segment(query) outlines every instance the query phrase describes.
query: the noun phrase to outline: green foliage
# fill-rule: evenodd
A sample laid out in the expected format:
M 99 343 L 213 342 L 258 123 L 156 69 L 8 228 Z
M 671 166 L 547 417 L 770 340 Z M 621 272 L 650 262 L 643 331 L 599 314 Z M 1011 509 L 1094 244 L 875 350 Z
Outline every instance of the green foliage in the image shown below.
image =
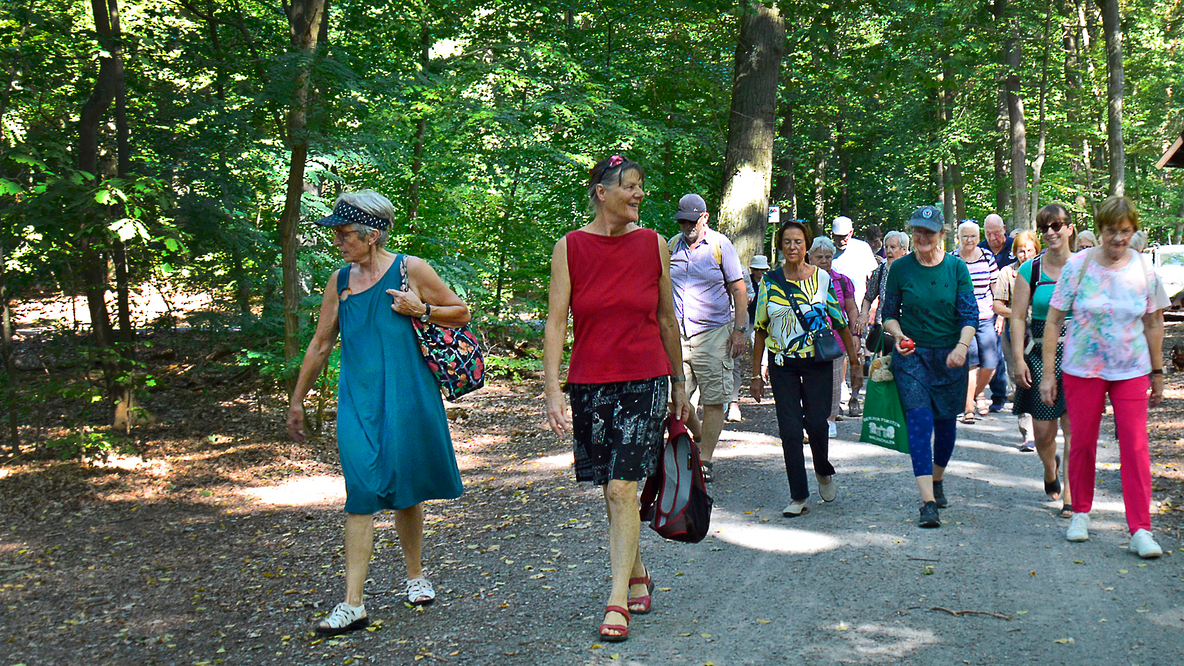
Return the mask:
M 298 278 L 307 295 L 298 316 L 307 342 L 327 279 L 343 263 L 328 231 L 306 223 L 328 212 L 338 192 L 372 187 L 390 197 L 397 211 L 388 249 L 422 256 L 472 308 L 480 329 L 511 356 L 491 361 L 491 373 L 516 374 L 534 366 L 521 350 L 537 348 L 546 300 L 554 241 L 590 220 L 584 181 L 596 160 L 618 151 L 644 164 L 650 198 L 641 208 L 642 225 L 673 235 L 672 209 L 681 193 L 699 191 L 713 204 L 719 199 L 741 4 L 716 0 L 614 4 L 493 0 L 471 1 L 333 0 L 326 41 L 311 57 L 292 49 L 286 17 L 273 2 L 120 1 L 132 157 L 130 176 L 116 177 L 114 127 L 102 123 L 98 174 L 78 171 L 78 118 L 98 76 L 100 49 L 87 3 L 12 0 L 0 6 L 0 240 L 10 294 L 31 294 L 34 288 L 77 294 L 84 288 L 79 261 L 84 245 L 110 259 L 117 241 L 126 244 L 131 285 L 162 282 L 215 296 L 215 312 L 195 324 L 218 330 L 240 327 L 246 340 L 240 361 L 278 384 L 292 376 L 299 361 L 283 362 L 279 219 L 283 212 L 290 156 L 285 118 L 300 67 L 309 67 L 311 90 Z M 807 219 L 849 213 L 861 227 L 873 222 L 899 228 L 910 210 L 943 195 L 933 173 L 937 161 L 960 166 L 968 217 L 984 218 L 1007 183 L 996 182 L 995 157 L 1005 138 L 996 123 L 1004 44 L 1014 28 L 1024 50 L 1019 74 L 1027 119 L 1029 161 L 1036 159 L 1040 81 L 1046 77 L 1047 152 L 1040 201 L 1061 200 L 1086 216 L 1106 192 L 1105 57 L 1096 3 L 1010 0 L 1002 18 L 991 13 L 997 3 L 945 0 L 923 3 L 809 1 L 778 4 L 787 28 L 778 113 L 792 128 L 777 143 L 775 180 L 791 176 L 797 193 L 775 192 L 773 199 Z M 1150 165 L 1181 129 L 1181 12 L 1176 2 L 1154 0 L 1125 5 L 1127 183 L 1155 242 L 1183 236 L 1184 189 L 1178 172 L 1154 170 Z M 1050 44 L 1043 39 L 1051 7 Z
M 488 378 L 518 380 L 525 378 L 536 378 L 540 376 L 542 371 L 542 364 L 541 359 L 530 357 L 522 358 L 489 354 L 485 358 L 485 370 Z
M 128 455 L 137 452 L 128 439 L 116 433 L 105 430 L 82 428 L 70 433 L 63 437 L 46 441 L 46 449 L 54 456 L 62 460 L 80 460 L 94 462 L 104 462 L 112 455 Z

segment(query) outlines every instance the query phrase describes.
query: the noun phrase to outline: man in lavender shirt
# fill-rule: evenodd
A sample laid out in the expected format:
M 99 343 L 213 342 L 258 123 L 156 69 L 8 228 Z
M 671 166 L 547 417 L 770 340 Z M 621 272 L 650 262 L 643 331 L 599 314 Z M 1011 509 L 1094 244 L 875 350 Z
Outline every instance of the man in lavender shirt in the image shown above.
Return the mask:
M 733 245 L 727 237 L 708 228 L 709 215 L 704 199 L 697 194 L 687 194 L 680 199 L 675 217 L 682 232 L 670 240 L 670 268 L 676 317 L 679 325 L 683 352 L 683 374 L 687 382 L 686 395 L 692 397 L 697 388 L 703 411 L 702 423 L 693 411 L 687 425 L 699 441 L 705 475 L 711 478 L 712 458 L 724 421 L 724 408 L 730 397 L 733 381 L 733 359 L 744 354 L 747 328 L 747 296 L 741 264 Z

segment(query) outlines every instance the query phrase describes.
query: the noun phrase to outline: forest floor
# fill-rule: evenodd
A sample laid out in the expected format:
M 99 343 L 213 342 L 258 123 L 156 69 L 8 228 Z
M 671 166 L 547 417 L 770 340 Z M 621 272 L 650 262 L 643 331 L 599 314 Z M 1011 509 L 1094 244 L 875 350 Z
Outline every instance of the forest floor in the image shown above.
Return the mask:
M 1144 563 L 1121 549 L 1126 541 L 1112 432 L 1104 435 L 1092 542 L 1070 545 L 1042 492 L 1035 455 L 1018 453 L 1014 416 L 996 415 L 960 431 L 942 530 L 917 530 L 915 493 L 906 456 L 857 442 L 859 419 L 845 419 L 831 448 L 842 489 L 836 504 L 811 503 L 811 513 L 791 521 L 779 515 L 788 495 L 772 406 L 744 401 L 745 421 L 728 425 L 719 450 L 712 535 L 698 546 L 665 542 L 646 529 L 641 543 L 658 585 L 654 614 L 636 617 L 629 642 L 605 645 L 595 635 L 608 585 L 606 522 L 598 490 L 573 482 L 570 446 L 545 429 L 539 378 L 498 379 L 451 409 L 452 433 L 466 489 L 460 500 L 426 503 L 425 563 L 440 596 L 433 607 L 411 609 L 399 596 L 404 569 L 390 514 L 381 514 L 367 590 L 371 629 L 328 640 L 310 629 L 342 596 L 343 489 L 331 425 L 304 446 L 286 440 L 284 400 L 223 362 L 200 363 L 210 349 L 161 342 L 149 369 L 161 379 L 146 402 L 157 422 L 133 433 L 137 453 L 88 464 L 21 457 L 0 467 L 0 666 L 58 664 L 674 664 L 858 663 L 984 664 L 1042 662 L 1173 664 L 1184 661 L 1181 554 Z M 1151 413 L 1155 530 L 1166 551 L 1180 547 L 1184 525 L 1184 373 L 1169 375 L 1166 404 Z M 1171 325 L 1169 347 L 1184 339 L 1184 325 Z M 49 419 L 68 406 L 50 402 L 43 409 Z

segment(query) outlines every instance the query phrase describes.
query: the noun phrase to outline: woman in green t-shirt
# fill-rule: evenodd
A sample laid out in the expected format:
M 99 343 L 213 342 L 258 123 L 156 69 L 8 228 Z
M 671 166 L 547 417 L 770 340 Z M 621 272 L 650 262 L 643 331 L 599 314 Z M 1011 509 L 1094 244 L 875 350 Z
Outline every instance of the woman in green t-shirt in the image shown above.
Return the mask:
M 940 209 L 925 205 L 913 212 L 909 224 L 912 229 L 914 252 L 896 261 L 889 272 L 884 301 L 884 329 L 897 340 L 892 365 L 905 416 L 914 473 L 923 503 L 920 512 L 919 526 L 929 528 L 941 527 L 937 508 L 947 506 L 942 478 L 952 454 L 956 438 L 956 418 L 962 412 L 968 388 L 967 354 L 978 325 L 978 309 L 968 268 L 963 260 L 942 250 L 943 219 Z
M 1063 488 L 1060 479 L 1060 461 L 1068 459 L 1070 444 L 1069 418 L 1065 406 L 1061 365 L 1064 343 L 1058 340 L 1054 370 L 1058 387 L 1056 403 L 1050 407 L 1041 401 L 1039 386 L 1043 375 L 1042 338 L 1050 300 L 1066 263 L 1071 255 L 1070 242 L 1074 229 L 1069 212 L 1061 204 L 1049 204 L 1040 209 L 1037 216 L 1037 227 L 1042 235 L 1047 249 L 1043 254 L 1021 265 L 1012 295 L 1011 338 L 1012 353 L 1016 361 L 1015 377 L 1017 386 L 1014 403 L 1014 413 L 1032 415 L 1035 446 L 1044 468 L 1044 488 L 1050 499 L 1062 499 L 1061 518 L 1072 518 L 1072 508 L 1067 480 Z M 1064 458 L 1057 456 L 1056 439 L 1058 420 L 1064 437 Z M 1031 323 L 1026 322 L 1031 305 Z M 1030 342 L 1025 342 L 1025 331 L 1028 335 Z M 1063 329 L 1059 337 L 1063 340 Z

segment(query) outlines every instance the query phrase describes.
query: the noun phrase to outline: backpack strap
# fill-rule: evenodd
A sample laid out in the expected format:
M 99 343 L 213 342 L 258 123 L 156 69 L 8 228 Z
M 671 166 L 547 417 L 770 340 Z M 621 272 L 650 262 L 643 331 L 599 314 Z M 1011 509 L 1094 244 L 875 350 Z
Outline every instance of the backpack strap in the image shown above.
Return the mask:
M 349 288 L 349 277 L 352 264 L 347 264 L 339 270 L 337 277 L 337 283 L 336 287 L 339 300 L 343 293 Z
M 1032 300 L 1041 274 L 1041 263 L 1042 255 L 1038 255 L 1033 261 L 1032 266 L 1028 280 L 1030 290 L 1029 299 Z
M 712 249 L 713 257 L 722 275 L 723 275 L 722 256 L 722 246 L 718 238 L 716 238 L 713 231 L 709 236 L 709 243 Z M 673 236 L 668 240 L 668 249 L 672 255 L 679 240 L 682 236 L 681 233 Z

